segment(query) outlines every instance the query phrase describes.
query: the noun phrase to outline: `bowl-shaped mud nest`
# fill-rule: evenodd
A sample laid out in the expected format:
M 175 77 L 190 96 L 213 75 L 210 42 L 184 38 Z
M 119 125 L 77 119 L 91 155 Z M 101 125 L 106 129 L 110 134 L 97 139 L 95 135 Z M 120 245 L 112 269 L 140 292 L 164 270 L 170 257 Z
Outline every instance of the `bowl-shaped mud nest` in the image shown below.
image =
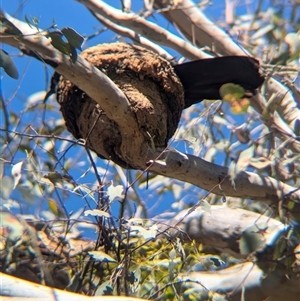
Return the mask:
M 103 72 L 121 89 L 128 99 L 137 122 L 140 133 L 144 138 L 144 142 L 151 148 L 155 147 L 157 149 L 166 147 L 168 141 L 173 135 L 178 125 L 184 104 L 183 88 L 180 81 L 169 62 L 153 52 L 138 46 L 120 43 L 104 44 L 92 47 L 82 52 L 81 56 Z M 61 76 L 58 86 L 57 97 L 67 128 L 77 139 L 81 138 L 86 139 L 86 145 L 101 157 L 110 160 L 124 167 L 133 168 L 140 168 L 133 162 L 126 162 L 120 148 L 123 137 L 118 126 L 114 121 L 109 119 L 99 105 L 84 92 Z M 129 150 L 138 154 L 140 150 Z

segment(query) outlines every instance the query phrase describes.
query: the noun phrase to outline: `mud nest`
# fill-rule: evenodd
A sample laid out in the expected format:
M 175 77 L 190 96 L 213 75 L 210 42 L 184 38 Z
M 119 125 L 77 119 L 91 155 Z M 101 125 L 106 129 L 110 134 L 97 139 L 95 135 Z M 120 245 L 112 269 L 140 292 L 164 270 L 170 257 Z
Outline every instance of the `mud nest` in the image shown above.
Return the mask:
M 116 43 L 112 44 L 103 44 L 92 47 L 82 52 L 81 56 L 103 72 L 123 91 L 130 103 L 140 131 L 149 147 L 158 149 L 166 147 L 168 141 L 173 135 L 177 128 L 184 105 L 183 88 L 180 81 L 169 62 L 153 52 L 141 47 L 123 43 Z M 117 124 L 108 118 L 100 106 L 84 92 L 69 81 L 61 76 L 58 86 L 57 97 L 68 130 L 78 139 L 82 138 L 86 140 L 87 147 L 94 151 L 101 157 L 112 161 L 124 167 L 135 168 L 133 162 L 126 162 L 120 148 L 122 140 L 127 138 L 121 136 L 120 130 Z M 139 149 L 131 151 L 138 153 Z

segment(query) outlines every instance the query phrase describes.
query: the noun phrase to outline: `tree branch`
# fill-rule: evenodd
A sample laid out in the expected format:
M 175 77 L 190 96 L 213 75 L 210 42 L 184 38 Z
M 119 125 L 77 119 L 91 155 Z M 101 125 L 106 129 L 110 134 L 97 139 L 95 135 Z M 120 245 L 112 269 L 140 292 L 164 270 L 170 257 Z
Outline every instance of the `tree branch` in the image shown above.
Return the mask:
M 165 50 L 157 44 L 142 36 L 138 34 L 134 31 L 126 27 L 121 26 L 114 23 L 109 20 L 101 15 L 90 10 L 91 14 L 92 14 L 103 24 L 108 28 L 121 36 L 130 38 L 133 42 L 137 43 L 142 46 L 153 51 L 153 52 L 157 53 L 164 58 L 170 61 L 174 58 Z
M 288 275 L 285 267 L 278 267 L 274 270 L 266 274 L 258 265 L 250 262 L 246 262 L 226 269 L 212 272 L 194 272 L 190 273 L 186 276 L 182 276 L 183 280 L 187 279 L 196 281 L 201 283 L 192 285 L 199 293 L 207 295 L 207 291 L 203 287 L 208 288 L 210 291 L 219 292 L 227 295 L 231 301 L 249 300 L 268 300 L 272 301 L 293 300 L 297 300 L 300 294 L 299 280 L 296 274 L 292 272 Z
M 102 15 L 106 19 L 118 25 L 129 28 L 138 34 L 160 44 L 171 48 L 182 54 L 183 56 L 193 60 L 193 59 L 210 57 L 209 55 L 203 52 L 199 49 L 187 41 L 182 39 L 156 24 L 146 20 L 143 18 L 133 13 L 124 13 L 120 10 L 114 8 L 110 6 L 102 1 L 97 0 L 75 0 L 82 4 L 90 10 L 97 14 Z
M 236 176 L 234 180 L 235 187 L 232 184 L 232 180 L 229 175 L 229 171 L 227 167 L 220 166 L 206 161 L 198 157 L 192 155 L 188 155 L 174 150 L 164 151 L 164 159 L 156 160 L 152 160 L 148 163 L 150 171 L 166 176 L 178 179 L 185 182 L 188 182 L 218 195 L 224 195 L 235 197 L 248 198 L 269 203 L 277 203 L 282 200 L 286 204 L 291 200 L 297 203 L 296 208 L 297 215 L 300 214 L 299 210 L 300 200 L 300 190 L 268 176 L 260 175 L 256 173 L 244 171 L 240 171 Z
M 69 300 L 76 301 L 87 301 L 91 300 L 96 301 L 143 301 L 143 299 L 127 297 L 123 296 L 97 296 L 91 297 L 73 293 L 66 291 L 37 284 L 5 274 L 0 272 L 1 284 L 1 300 L 18 301 L 28 300 L 33 301 L 33 300 L 46 301 L 52 300 L 61 301 Z
M 200 207 L 196 205 L 190 209 L 182 211 L 178 214 L 165 226 L 160 229 L 162 231 L 171 225 L 172 229 L 168 231 L 172 237 L 176 237 L 181 236 L 184 241 L 190 241 L 191 239 L 208 247 L 214 248 L 222 253 L 227 253 L 239 258 L 245 258 L 250 254 L 243 254 L 240 249 L 239 242 L 244 231 L 254 225 L 258 225 L 256 230 L 261 236 L 261 249 L 263 249 L 268 245 L 274 244 L 274 237 L 278 237 L 285 234 L 286 228 L 284 224 L 279 221 L 257 213 L 242 209 L 225 207 L 227 206 L 214 205 L 210 207 L 209 211 L 205 211 Z

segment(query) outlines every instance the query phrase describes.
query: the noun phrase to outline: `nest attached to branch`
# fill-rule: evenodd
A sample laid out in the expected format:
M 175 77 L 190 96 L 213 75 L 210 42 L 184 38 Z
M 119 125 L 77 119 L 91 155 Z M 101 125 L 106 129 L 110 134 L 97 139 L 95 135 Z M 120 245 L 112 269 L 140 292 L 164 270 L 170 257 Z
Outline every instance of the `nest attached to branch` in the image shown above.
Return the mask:
M 131 109 L 134 113 L 140 132 L 144 138 L 144 143 L 148 144 L 149 148 L 165 148 L 168 141 L 176 131 L 184 105 L 184 94 L 182 85 L 169 62 L 153 52 L 141 47 L 123 43 L 115 43 L 113 44 L 103 44 L 92 47 L 82 52 L 81 56 L 95 66 L 104 73 L 121 89 L 128 99 L 131 105 Z M 83 91 L 61 76 L 58 87 L 57 98 L 68 129 L 77 139 L 81 138 L 86 139 L 86 145 L 101 157 L 113 161 L 121 166 L 131 168 L 135 166 L 134 162 L 127 162 L 120 149 L 121 141 L 127 137 L 122 137 L 119 127 L 114 121 L 109 119 L 99 105 Z M 132 153 L 140 154 L 140 150 L 131 149 Z

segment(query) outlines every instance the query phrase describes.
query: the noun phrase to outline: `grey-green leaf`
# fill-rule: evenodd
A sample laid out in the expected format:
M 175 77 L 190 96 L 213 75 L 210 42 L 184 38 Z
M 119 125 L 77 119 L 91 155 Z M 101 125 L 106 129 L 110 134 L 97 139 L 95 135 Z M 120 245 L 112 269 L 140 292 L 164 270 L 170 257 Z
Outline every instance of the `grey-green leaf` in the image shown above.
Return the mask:
M 33 16 L 27 17 L 27 15 L 25 15 L 25 17 L 24 17 L 26 22 L 28 25 L 29 26 L 32 28 L 34 27 L 35 28 L 38 30 L 39 30 L 38 25 L 39 27 L 39 20 L 38 18 Z
M 65 54 L 70 55 L 71 49 L 69 43 L 65 42 L 62 37 L 62 35 L 60 32 L 54 31 L 56 32 L 49 32 L 47 36 L 47 37 L 51 38 L 51 43 L 56 49 Z
M 73 29 L 69 27 L 66 27 L 61 30 L 61 31 L 64 35 L 68 41 L 70 45 L 78 49 L 78 50 L 82 50 L 82 48 L 81 48 L 84 41 L 84 39 L 78 32 Z
M 15 79 L 18 79 L 19 76 L 18 71 L 13 61 L 9 55 L 8 54 L 8 53 L 1 49 L 0 50 L 0 65 L 9 76 Z

